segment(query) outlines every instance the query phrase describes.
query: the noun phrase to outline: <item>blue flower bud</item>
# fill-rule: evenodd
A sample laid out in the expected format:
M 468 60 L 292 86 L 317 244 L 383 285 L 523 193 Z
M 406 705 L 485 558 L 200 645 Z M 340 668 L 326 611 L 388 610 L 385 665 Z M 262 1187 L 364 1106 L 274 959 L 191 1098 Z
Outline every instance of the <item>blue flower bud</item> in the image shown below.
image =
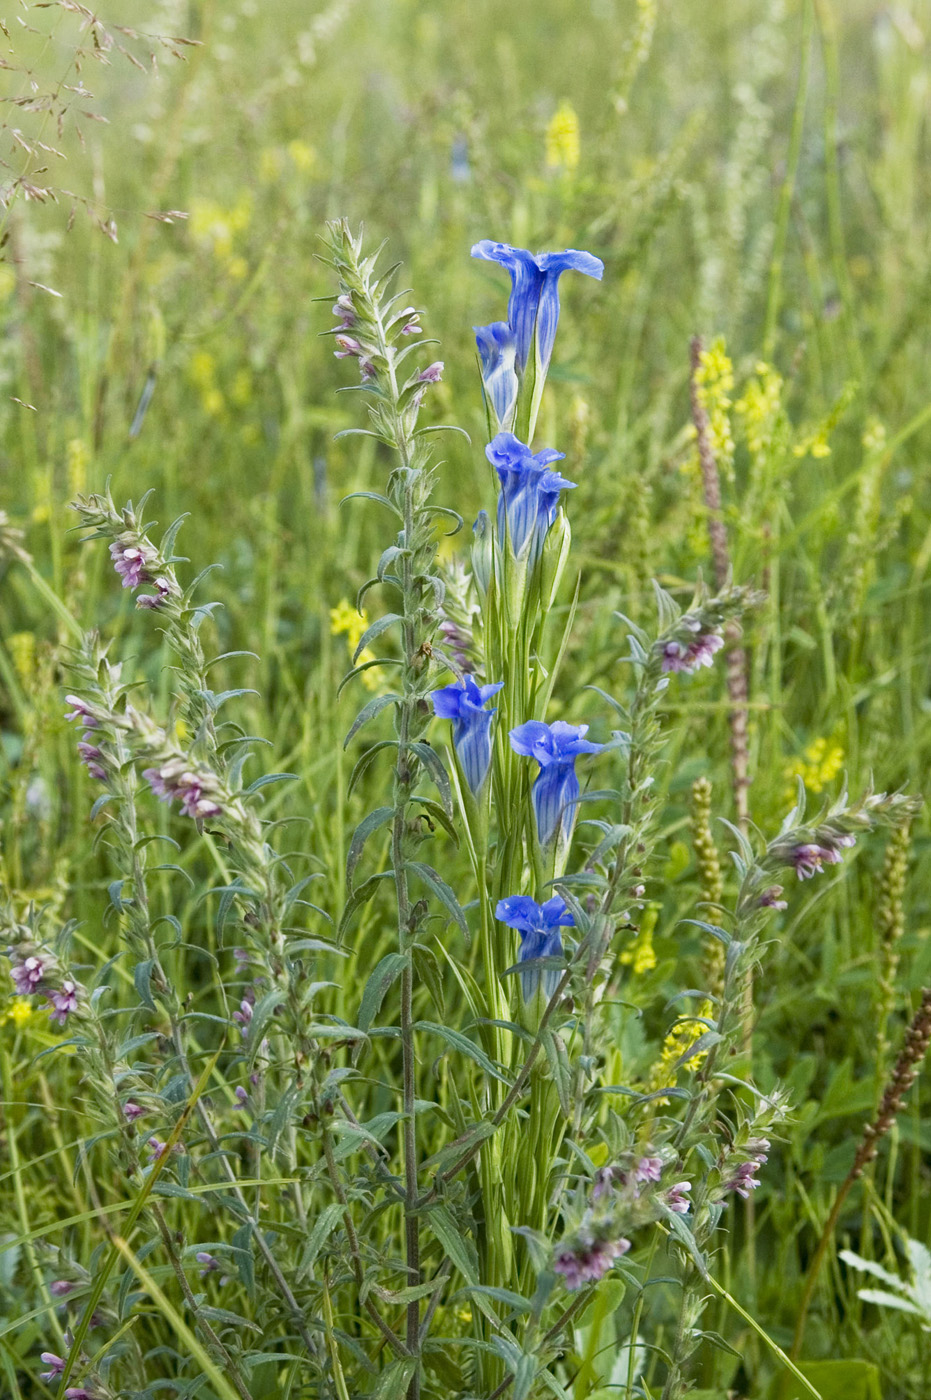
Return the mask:
M 544 449 L 535 454 L 511 432 L 498 433 L 486 449 L 486 455 L 497 471 L 501 485 L 498 503 L 498 531 L 502 542 L 507 538 L 516 559 L 527 558 L 528 567 L 533 567 L 541 551 L 546 535 L 556 516 L 560 494 L 563 490 L 576 488 L 574 484 L 548 468 L 551 462 L 562 459 L 565 455 L 552 449 Z

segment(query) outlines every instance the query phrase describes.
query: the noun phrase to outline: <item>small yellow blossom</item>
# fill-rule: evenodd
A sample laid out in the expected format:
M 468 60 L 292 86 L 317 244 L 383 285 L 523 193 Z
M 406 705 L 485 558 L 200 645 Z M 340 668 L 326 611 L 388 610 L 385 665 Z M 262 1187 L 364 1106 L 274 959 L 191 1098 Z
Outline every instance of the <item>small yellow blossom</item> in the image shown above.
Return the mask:
M 190 377 L 194 384 L 203 390 L 213 385 L 216 367 L 213 355 L 206 351 L 200 351 L 193 355 L 189 364 L 188 371 Z
M 734 445 L 730 416 L 731 400 L 729 396 L 734 387 L 733 365 L 727 353 L 723 337 L 717 337 L 710 346 L 701 352 L 699 365 L 695 377 L 699 400 L 708 414 L 711 439 L 720 471 L 726 476 L 731 477 L 733 467 Z
M 708 1028 L 699 1019 L 687 1018 L 678 1022 L 666 1036 L 658 1059 L 651 1069 L 647 1085 L 648 1093 L 675 1086 L 679 1068 L 698 1069 L 707 1051 L 700 1051 L 676 1067 L 678 1061 Z M 712 1002 L 704 1001 L 699 1008 L 698 1015 L 709 1019 L 712 1014 Z M 661 1098 L 654 1102 L 661 1105 L 669 1101 Z
M 219 389 L 213 387 L 205 391 L 202 395 L 202 404 L 205 411 L 209 416 L 218 417 L 222 415 L 225 407 L 225 401 L 223 396 Z
M 295 167 L 303 173 L 309 172 L 315 164 L 317 159 L 317 154 L 314 148 L 303 140 L 295 139 L 290 142 L 287 147 L 288 153 Z
M 638 935 L 631 945 L 620 953 L 620 963 L 631 966 L 634 976 L 642 975 L 656 968 L 657 960 L 653 943 L 653 936 L 658 917 L 658 906 L 650 905 L 643 911 Z
M 246 259 L 240 255 L 232 255 L 226 263 L 226 270 L 231 280 L 238 281 L 244 280 L 248 273 L 249 269 L 249 265 Z
M 7 1007 L 0 1015 L 0 1025 L 5 1025 L 11 1021 L 18 1031 L 31 1020 L 34 1014 L 34 1010 L 27 998 L 17 997 L 12 1000 Z
M 781 409 L 783 382 L 782 376 L 768 363 L 760 360 L 755 366 L 755 377 L 749 380 L 741 397 L 735 405 L 735 410 L 742 420 L 748 446 L 755 456 L 771 446 Z
M 350 605 L 348 600 L 344 599 L 335 607 L 330 610 L 330 628 L 332 636 L 346 635 L 348 652 L 351 661 L 361 639 L 369 625 L 367 613 L 363 609 L 361 613 Z M 373 669 L 361 672 L 363 682 L 369 690 L 378 689 L 378 679 Z M 355 661 L 354 665 L 361 665 L 376 659 L 374 653 L 367 647 Z
M 579 120 L 574 108 L 568 101 L 563 101 L 557 109 L 547 126 L 545 138 L 546 164 L 549 169 L 558 170 L 573 171 L 578 167 L 580 156 L 580 133 Z
M 786 795 L 789 802 L 794 802 L 796 795 L 795 779 L 800 777 L 809 792 L 816 795 L 821 793 L 837 776 L 842 769 L 845 755 L 842 747 L 820 736 L 807 746 L 802 757 L 794 760 L 787 765 L 784 771 L 786 778 L 790 780 Z

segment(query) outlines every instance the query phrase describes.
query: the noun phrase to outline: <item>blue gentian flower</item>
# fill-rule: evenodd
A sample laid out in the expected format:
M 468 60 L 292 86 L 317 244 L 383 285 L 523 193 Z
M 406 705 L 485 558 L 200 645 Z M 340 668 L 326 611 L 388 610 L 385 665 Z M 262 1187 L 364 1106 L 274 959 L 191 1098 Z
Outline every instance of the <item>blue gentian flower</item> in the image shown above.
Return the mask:
M 454 746 L 468 785 L 473 794 L 478 795 L 484 783 L 490 765 L 492 749 L 490 728 L 496 709 L 485 709 L 486 702 L 502 688 L 503 682 L 480 686 L 469 676 L 465 676 L 462 684 L 454 684 L 434 691 L 431 696 L 436 716 L 453 721 Z
M 496 908 L 496 918 L 521 934 L 519 962 L 564 955 L 560 927 L 575 925 L 573 917 L 560 897 L 553 897 L 541 905 L 528 896 L 511 896 L 500 901 Z M 561 975 L 558 968 L 532 968 L 520 973 L 522 993 L 525 1002 L 531 1002 L 542 982 L 545 999 L 549 1000 L 557 988 Z
M 542 846 L 546 846 L 556 835 L 561 822 L 564 840 L 570 838 L 576 814 L 576 804 L 580 794 L 580 785 L 575 770 L 575 760 L 580 754 L 599 752 L 604 746 L 584 739 L 589 725 L 574 726 L 562 721 L 550 725 L 540 721 L 529 721 L 510 731 L 511 746 L 516 753 L 536 759 L 541 768 L 533 787 L 533 799 L 539 839 Z
M 484 388 L 500 427 L 507 429 L 512 425 L 518 395 L 519 383 L 516 371 L 516 342 L 508 322 L 498 321 L 484 327 L 474 327 Z
M 564 271 L 575 270 L 600 280 L 604 269 L 602 261 L 590 253 L 571 249 L 563 251 L 533 255 L 528 251 L 490 240 L 483 240 L 473 246 L 471 252 L 473 257 L 501 263 L 511 274 L 512 287 L 508 307 L 508 322 L 515 337 L 518 371 L 522 373 L 532 350 L 534 332 L 536 328 L 539 359 L 544 373 L 550 361 L 559 315 L 558 280 Z
M 529 552 L 528 563 L 531 568 L 539 556 L 546 535 L 556 516 L 561 491 L 574 488 L 575 484 L 548 468 L 548 464 L 565 456 L 553 449 L 544 449 L 535 454 L 511 432 L 498 433 L 486 449 L 486 455 L 497 471 L 501 485 L 498 503 L 498 531 L 501 539 L 508 537 L 515 557 L 520 558 L 526 548 Z

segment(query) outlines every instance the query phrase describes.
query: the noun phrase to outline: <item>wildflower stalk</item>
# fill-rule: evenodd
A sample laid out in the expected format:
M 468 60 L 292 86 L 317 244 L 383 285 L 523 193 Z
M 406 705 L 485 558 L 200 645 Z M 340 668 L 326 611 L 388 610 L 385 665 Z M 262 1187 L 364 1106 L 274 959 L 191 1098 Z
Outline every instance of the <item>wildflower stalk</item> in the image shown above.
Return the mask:
M 400 1034 L 402 1069 L 402 1126 L 404 1187 L 404 1246 L 408 1287 L 421 1285 L 418 1155 L 416 1131 L 416 1067 L 413 1004 L 414 988 L 413 951 L 427 907 L 422 899 L 415 904 L 411 894 L 411 813 L 423 767 L 423 735 L 429 715 L 425 694 L 444 584 L 432 568 L 436 549 L 433 519 L 439 512 L 428 504 L 432 481 L 423 431 L 416 426 L 426 386 L 439 378 L 443 367 L 439 362 L 401 382 L 401 363 L 419 345 L 420 325 L 414 310 L 397 311 L 398 297 L 388 297 L 385 290 L 392 274 L 381 277 L 375 274 L 376 257 L 363 257 L 361 239 L 353 237 L 345 221 L 328 225 L 331 264 L 339 278 L 339 295 L 334 311 L 341 319 L 337 356 L 358 359 L 364 388 L 373 396 L 369 411 L 375 435 L 396 455 L 397 463 L 388 481 L 386 499 L 401 524 L 396 543 L 384 555 L 378 578 L 395 589 L 400 611 L 387 619 L 400 630 L 400 694 L 391 698 L 395 714 L 396 758 L 393 781 L 390 847 L 398 932 L 398 950 L 404 956 L 400 976 Z M 406 1391 L 412 1400 L 420 1395 L 421 1318 L 419 1297 L 406 1303 L 406 1353 L 418 1361 Z M 360 638 L 356 656 L 384 629 L 384 619 Z M 413 335 L 411 344 L 399 349 L 399 335 Z
M 917 1078 L 931 1041 L 931 989 L 923 989 L 919 1006 L 905 1034 L 903 1044 L 887 1084 L 875 1117 L 865 1128 L 852 1165 L 838 1192 L 822 1231 L 806 1275 L 806 1286 L 798 1312 L 790 1357 L 795 1362 L 801 1353 L 808 1315 L 825 1256 L 833 1241 L 840 1215 L 850 1190 L 876 1155 L 880 1141 L 892 1128 L 900 1111 L 906 1094 Z

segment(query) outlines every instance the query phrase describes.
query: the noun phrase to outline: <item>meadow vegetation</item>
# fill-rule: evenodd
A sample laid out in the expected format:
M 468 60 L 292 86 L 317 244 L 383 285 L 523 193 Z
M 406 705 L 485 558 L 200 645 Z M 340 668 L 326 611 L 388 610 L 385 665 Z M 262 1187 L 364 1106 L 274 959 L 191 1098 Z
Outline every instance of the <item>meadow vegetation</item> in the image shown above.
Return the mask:
M 931 740 L 929 393 L 931 0 L 725 0 L 717 6 L 640 0 L 430 0 L 155 0 L 94 14 L 69 0 L 24 4 L 2 29 L 0 312 L 0 923 L 0 1379 L 2 1395 L 92 1397 L 503 1396 L 924 1400 L 931 1358 L 928 1088 L 918 1074 L 931 1031 L 927 786 Z M 507 274 L 469 251 L 485 238 L 528 249 L 589 249 L 604 277 L 563 276 L 558 334 L 543 398 L 505 423 L 484 400 L 473 329 L 505 317 Z M 559 452 L 566 486 L 529 563 L 510 563 L 514 518 L 491 547 L 498 481 L 484 449 L 502 427 Z M 542 720 L 591 728 L 577 769 L 586 798 L 543 837 L 537 770 L 506 731 Z M 442 693 L 463 665 L 497 693 L 493 756 L 455 751 Z M 527 971 L 500 905 L 517 895 L 565 901 Z M 384 239 L 379 272 L 401 261 L 394 328 L 369 262 Z M 334 329 L 382 347 L 369 375 L 364 353 L 333 341 Z

